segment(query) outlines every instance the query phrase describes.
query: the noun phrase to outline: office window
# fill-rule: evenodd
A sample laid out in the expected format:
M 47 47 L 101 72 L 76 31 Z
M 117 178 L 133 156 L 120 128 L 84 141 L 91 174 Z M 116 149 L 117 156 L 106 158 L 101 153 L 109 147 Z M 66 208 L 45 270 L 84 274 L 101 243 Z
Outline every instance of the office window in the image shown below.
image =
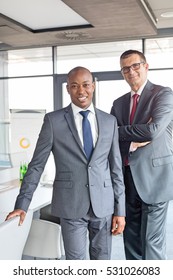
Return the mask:
M 63 73 L 67 73 L 74 67 L 79 66 L 83 66 L 87 68 L 92 72 L 105 71 L 111 71 L 120 70 L 119 62 L 119 58 L 121 54 L 125 51 L 129 49 L 133 49 L 142 50 L 142 40 L 132 40 L 134 41 L 129 41 L 111 42 L 107 43 L 89 44 L 81 45 L 67 46 L 57 47 L 57 73 L 59 74 Z
M 30 49 L 14 50 L 8 51 L 8 77 L 24 76 L 45 75 L 49 75 L 53 73 L 52 60 L 52 48 L 33 48 L 35 49 Z
M 150 69 L 165 68 L 173 68 L 173 37 L 169 38 L 160 38 L 148 39 L 146 40 L 145 49 L 145 54 L 147 58 L 149 65 Z
M 167 86 L 173 89 L 173 69 L 171 70 L 155 70 L 149 71 L 148 77 L 153 83 L 158 84 L 163 86 Z
M 53 109 L 53 78 L 51 77 L 35 77 L 33 78 L 22 78 L 10 79 L 8 84 L 9 94 L 9 109 L 42 109 L 46 110 L 46 112 L 52 111 Z
M 116 80 L 112 81 L 102 81 L 96 82 L 96 107 L 108 113 L 110 113 L 113 103 L 113 101 L 129 91 L 130 89 L 128 84 L 123 80 Z

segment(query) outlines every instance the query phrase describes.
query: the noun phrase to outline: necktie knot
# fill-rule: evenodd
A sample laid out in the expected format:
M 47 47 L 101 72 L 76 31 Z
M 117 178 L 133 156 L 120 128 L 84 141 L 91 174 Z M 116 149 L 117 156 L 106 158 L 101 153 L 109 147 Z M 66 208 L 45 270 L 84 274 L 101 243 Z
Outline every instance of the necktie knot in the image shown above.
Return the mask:
M 139 96 L 140 95 L 136 93 L 132 96 L 133 100 L 136 100 L 136 102 Z
M 87 118 L 90 111 L 88 110 L 84 111 L 80 111 L 79 113 L 84 117 L 82 118 Z

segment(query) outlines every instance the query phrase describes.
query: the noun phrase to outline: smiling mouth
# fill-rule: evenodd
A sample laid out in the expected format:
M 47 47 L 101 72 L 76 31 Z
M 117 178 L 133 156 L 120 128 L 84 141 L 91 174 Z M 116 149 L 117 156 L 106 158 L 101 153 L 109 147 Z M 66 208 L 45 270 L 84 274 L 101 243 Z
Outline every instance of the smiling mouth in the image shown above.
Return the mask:
M 85 96 L 81 97 L 80 97 L 77 99 L 81 102 L 83 102 L 88 98 Z

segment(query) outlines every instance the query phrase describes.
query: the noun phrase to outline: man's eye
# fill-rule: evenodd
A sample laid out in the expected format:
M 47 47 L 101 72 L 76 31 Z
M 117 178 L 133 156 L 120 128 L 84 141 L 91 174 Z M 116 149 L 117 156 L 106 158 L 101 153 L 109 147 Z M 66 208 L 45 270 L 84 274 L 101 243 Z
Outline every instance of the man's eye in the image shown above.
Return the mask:
M 77 85 L 72 85 L 71 87 L 74 89 L 78 88 L 77 87 Z
M 90 84 L 84 84 L 84 85 L 82 86 L 86 88 L 90 86 Z

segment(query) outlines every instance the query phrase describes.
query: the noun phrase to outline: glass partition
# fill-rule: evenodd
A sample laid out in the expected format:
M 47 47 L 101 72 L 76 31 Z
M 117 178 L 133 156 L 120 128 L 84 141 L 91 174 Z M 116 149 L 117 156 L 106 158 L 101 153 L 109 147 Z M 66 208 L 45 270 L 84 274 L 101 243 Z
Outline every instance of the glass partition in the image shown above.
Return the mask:
M 173 89 L 173 69 L 169 69 L 171 70 L 155 70 L 149 71 L 148 77 L 151 81 L 152 82 L 156 84 L 162 85 L 163 86 L 167 86 Z
M 53 109 L 53 78 L 51 77 L 35 77 L 33 78 L 23 78 L 11 79 L 10 78 L 8 88 L 9 86 L 9 108 L 12 109 L 42 109 L 46 110 L 46 112 L 52 111 Z
M 96 107 L 108 113 L 110 113 L 111 108 L 114 100 L 126 93 L 129 92 L 130 89 L 127 83 L 123 80 L 116 80 L 114 81 L 100 81 L 96 83 Z
M 0 78 L 1 76 L 0 83 L 0 169 L 6 167 L 4 166 L 8 167 L 10 166 L 9 153 L 9 113 L 8 86 L 8 82 L 7 80 L 3 80 L 4 77 L 8 75 L 8 71 L 7 62 L 8 54 L 9 53 L 1 51 L 3 52 L 0 52 Z
M 52 48 L 35 48 L 31 49 L 13 50 L 8 51 L 8 77 L 25 76 L 44 75 L 51 74 L 53 73 L 52 60 Z
M 145 54 L 147 58 L 149 65 L 150 69 L 165 68 L 173 68 L 173 37 L 169 38 L 161 38 L 147 39 L 145 43 Z

